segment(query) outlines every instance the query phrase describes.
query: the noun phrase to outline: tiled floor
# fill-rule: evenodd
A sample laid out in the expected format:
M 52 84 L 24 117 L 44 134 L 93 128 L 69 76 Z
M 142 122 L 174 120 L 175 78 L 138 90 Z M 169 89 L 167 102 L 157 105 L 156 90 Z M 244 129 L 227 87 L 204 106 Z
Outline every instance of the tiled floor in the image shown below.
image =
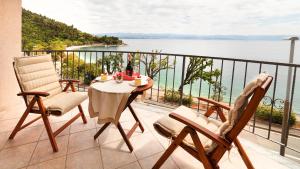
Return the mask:
M 161 107 L 151 106 L 141 103 L 134 103 L 133 106 L 145 127 L 145 132 L 141 133 L 139 129 L 135 132 L 130 140 L 134 148 L 134 152 L 130 153 L 116 127 L 111 125 L 96 141 L 92 137 L 101 126 L 96 123 L 96 119 L 92 119 L 88 118 L 88 124 L 84 125 L 80 118 L 57 137 L 59 152 L 53 153 L 42 122 L 37 122 L 33 125 L 19 132 L 14 140 L 7 140 L 10 133 L 19 118 L 22 111 L 22 106 L 13 111 L 4 112 L 0 112 L 0 169 L 15 169 L 19 168 L 36 169 L 59 169 L 64 168 L 77 169 L 146 169 L 151 168 L 164 151 L 169 144 L 169 140 L 158 135 L 154 130 L 152 126 L 153 122 L 169 112 L 170 110 Z M 255 167 L 264 169 L 267 168 L 277 169 L 294 168 L 300 168 L 300 164 L 280 156 L 275 153 L 247 140 L 255 140 L 251 134 L 243 133 L 241 140 Z M 162 168 L 171 169 L 182 169 L 203 168 L 202 164 L 180 148 L 178 148 L 164 164 Z M 246 168 L 241 159 L 236 149 L 234 147 L 229 154 L 225 154 L 220 163 L 221 168 L 231 169 L 238 168 L 236 169 Z M 73 110 L 62 117 L 51 117 L 51 124 L 55 130 L 78 111 Z M 121 118 L 121 124 L 127 132 L 134 123 L 134 120 L 129 112 L 126 109 Z M 87 100 L 83 104 L 85 112 L 88 116 L 87 107 Z

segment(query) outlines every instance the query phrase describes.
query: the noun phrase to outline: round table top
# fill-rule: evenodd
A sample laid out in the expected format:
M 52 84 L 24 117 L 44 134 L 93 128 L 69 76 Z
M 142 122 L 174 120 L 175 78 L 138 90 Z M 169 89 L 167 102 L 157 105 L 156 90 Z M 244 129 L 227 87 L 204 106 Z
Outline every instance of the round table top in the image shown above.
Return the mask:
M 90 85 L 91 88 L 96 90 L 100 92 L 111 93 L 129 93 L 142 92 L 146 90 L 147 90 L 153 86 L 153 81 L 151 78 L 145 77 L 146 78 L 147 78 L 148 83 L 145 85 L 137 87 L 133 85 L 134 83 L 134 81 L 123 81 L 122 83 L 118 83 L 114 80 L 109 80 L 102 82 L 95 82 Z

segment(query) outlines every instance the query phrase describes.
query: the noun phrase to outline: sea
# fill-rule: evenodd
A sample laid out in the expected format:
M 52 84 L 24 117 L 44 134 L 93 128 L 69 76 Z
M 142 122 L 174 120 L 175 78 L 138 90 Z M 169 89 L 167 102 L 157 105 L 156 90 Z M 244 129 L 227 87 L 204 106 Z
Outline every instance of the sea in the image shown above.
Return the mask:
M 288 63 L 289 59 L 291 42 L 287 40 L 210 40 L 188 39 L 122 39 L 126 45 L 120 46 L 105 47 L 105 46 L 82 47 L 80 50 L 116 51 L 139 51 L 144 52 L 159 51 L 163 53 L 181 54 L 185 54 L 201 56 L 206 56 L 243 59 Z M 230 61 L 224 61 L 223 66 L 222 84 L 225 88 L 224 99 L 225 102 L 232 102 L 239 94 L 243 88 L 246 63 L 238 62 L 234 63 Z M 178 57 L 175 63 L 176 71 L 172 70 L 162 71 L 155 79 L 155 87 L 163 89 L 165 87 L 171 90 L 177 90 L 181 82 L 182 58 Z M 265 99 L 265 103 L 269 104 L 275 91 L 274 97 L 275 105 L 280 108 L 282 105 L 280 101 L 286 98 L 286 88 L 288 72 L 288 68 L 284 66 L 279 66 L 276 87 L 273 84 L 266 95 L 270 97 Z M 189 94 L 196 97 L 200 95 L 205 97 L 211 95 L 211 89 L 208 83 L 198 80 L 192 84 L 184 86 L 184 93 L 188 95 Z M 296 76 L 295 87 L 294 91 L 292 108 L 295 113 L 300 114 L 300 70 L 296 69 Z M 246 81 L 249 81 L 259 73 L 260 66 L 259 64 L 249 63 L 247 66 L 247 76 Z M 276 65 L 261 65 L 261 72 L 268 72 L 275 77 Z M 300 42 L 296 41 L 294 59 L 293 63 L 300 64 Z M 220 68 L 221 64 L 221 60 L 214 60 L 214 68 Z M 96 58 L 92 53 L 92 62 L 94 62 Z M 233 64 L 235 64 L 235 71 L 232 70 Z M 233 81 L 233 85 L 231 89 L 231 81 Z M 234 76 L 232 76 L 232 72 L 234 72 Z M 233 99 L 229 99 L 231 95 Z M 140 69 L 142 70 L 142 65 Z

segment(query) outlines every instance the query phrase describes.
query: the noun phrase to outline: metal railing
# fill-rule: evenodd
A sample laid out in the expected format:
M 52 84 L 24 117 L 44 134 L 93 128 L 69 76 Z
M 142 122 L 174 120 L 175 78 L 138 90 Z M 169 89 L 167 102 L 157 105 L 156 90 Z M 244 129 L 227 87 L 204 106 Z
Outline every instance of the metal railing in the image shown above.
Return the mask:
M 85 91 L 90 81 L 105 70 L 114 69 L 112 72 L 120 68 L 124 70 L 127 63 L 127 55 L 131 54 L 134 58 L 135 71 L 145 75 L 151 75 L 151 71 L 157 71 L 154 77 L 155 83 L 153 87 L 147 94 L 147 102 L 164 106 L 176 106 L 184 104 L 199 111 L 207 109 L 209 105 L 199 102 L 195 97 L 205 97 L 214 99 L 232 105 L 235 99 L 251 79 L 261 72 L 267 72 L 274 77 L 273 83 L 261 104 L 268 108 L 268 112 L 267 119 L 255 114 L 245 129 L 246 130 L 280 145 L 280 146 L 291 150 L 290 153 L 299 157 L 300 149 L 299 141 L 300 137 L 300 129 L 295 125 L 282 129 L 283 125 L 277 123 L 289 123 L 295 116 L 294 112 L 300 114 L 300 104 L 296 101 L 300 100 L 300 83 L 299 64 L 291 64 L 265 61 L 204 56 L 163 53 L 125 51 L 103 51 L 81 50 L 56 50 L 54 51 L 24 51 L 24 55 L 38 55 L 48 53 L 52 55 L 55 67 L 62 78 L 71 78 L 80 80 L 82 83 L 77 85 L 78 91 Z M 210 79 L 201 78 L 193 80 L 186 84 L 181 88 L 180 86 L 185 82 L 187 71 L 191 69 L 192 59 L 201 59 L 214 63 L 199 72 L 198 76 L 203 77 L 203 73 L 218 70 L 220 73 L 213 83 L 208 82 Z M 279 112 L 283 111 L 288 68 L 292 68 L 292 80 L 291 95 L 289 105 L 290 108 L 286 115 L 290 121 L 282 121 L 284 114 Z M 282 137 L 286 137 L 287 142 L 281 143 Z M 281 135 L 282 130 L 288 133 L 286 136 Z M 150 71 L 150 66 L 157 68 Z M 202 65 L 207 62 L 201 62 Z

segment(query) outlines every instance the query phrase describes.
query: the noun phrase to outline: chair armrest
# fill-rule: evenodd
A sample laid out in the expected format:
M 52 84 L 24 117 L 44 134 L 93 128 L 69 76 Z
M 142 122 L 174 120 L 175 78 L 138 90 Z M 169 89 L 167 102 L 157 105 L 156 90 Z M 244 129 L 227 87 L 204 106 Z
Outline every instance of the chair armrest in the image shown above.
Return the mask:
M 71 79 L 60 79 L 59 82 L 61 83 L 65 82 L 72 83 L 79 83 L 80 81 L 79 80 Z
M 46 97 L 50 95 L 50 94 L 46 92 L 33 91 L 29 92 L 31 91 L 27 92 L 21 92 L 16 95 L 19 96 L 24 96 L 33 95 L 37 96 Z
M 174 119 L 190 127 L 199 132 L 210 139 L 218 144 L 223 146 L 228 149 L 230 149 L 231 145 L 228 141 L 216 134 L 207 129 L 192 121 L 182 116 L 175 113 L 171 113 L 169 116 Z
M 198 97 L 198 100 L 207 102 L 208 103 L 212 104 L 218 107 L 228 110 L 230 110 L 230 106 L 223 104 L 214 100 L 200 97 Z

